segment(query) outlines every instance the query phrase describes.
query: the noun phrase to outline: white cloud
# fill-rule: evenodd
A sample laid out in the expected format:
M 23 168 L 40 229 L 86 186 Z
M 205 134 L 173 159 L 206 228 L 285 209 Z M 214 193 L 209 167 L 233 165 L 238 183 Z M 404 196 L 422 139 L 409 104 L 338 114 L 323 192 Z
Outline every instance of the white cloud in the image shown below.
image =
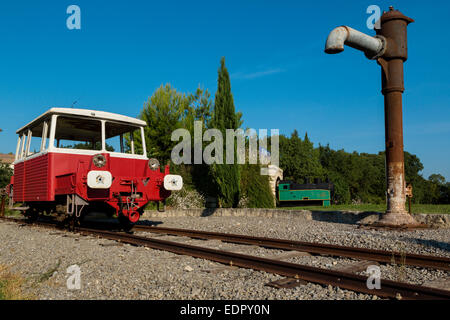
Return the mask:
M 236 79 L 253 79 L 262 77 L 283 72 L 286 71 L 280 68 L 273 68 L 275 69 L 270 69 L 262 71 L 250 73 L 245 73 L 241 72 L 235 73 L 231 75 L 231 78 Z

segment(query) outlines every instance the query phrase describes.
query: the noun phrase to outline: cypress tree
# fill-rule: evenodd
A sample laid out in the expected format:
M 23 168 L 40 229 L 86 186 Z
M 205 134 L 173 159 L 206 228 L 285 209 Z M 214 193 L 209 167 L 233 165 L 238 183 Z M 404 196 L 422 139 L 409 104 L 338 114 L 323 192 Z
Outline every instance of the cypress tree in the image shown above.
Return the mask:
M 218 71 L 218 86 L 215 98 L 214 113 L 212 121 L 213 127 L 221 131 L 223 137 L 225 140 L 226 134 L 226 129 L 230 129 L 237 130 L 240 126 L 240 113 L 236 114 L 231 89 L 229 74 L 225 66 L 225 58 L 222 58 L 220 67 Z M 234 160 L 233 164 L 226 164 L 226 156 L 225 148 L 226 144 L 224 140 L 224 149 L 223 148 L 224 164 L 214 164 L 211 166 L 212 176 L 216 189 L 220 207 L 237 207 L 240 197 L 240 175 L 236 152 L 234 152 Z M 236 147 L 234 143 L 235 151 Z
M 244 199 L 242 206 L 249 208 L 274 208 L 274 199 L 270 185 L 269 180 L 269 176 L 260 174 L 261 170 L 261 165 L 257 164 L 247 164 L 241 166 L 241 193 Z

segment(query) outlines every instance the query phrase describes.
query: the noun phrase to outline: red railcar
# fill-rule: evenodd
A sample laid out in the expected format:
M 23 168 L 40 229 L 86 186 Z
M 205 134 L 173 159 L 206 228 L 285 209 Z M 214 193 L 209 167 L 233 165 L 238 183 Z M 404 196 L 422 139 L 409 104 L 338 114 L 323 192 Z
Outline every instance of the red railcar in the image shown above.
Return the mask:
M 25 215 L 35 216 L 40 212 L 66 214 L 80 217 L 92 211 L 100 210 L 111 215 L 116 214 L 122 222 L 132 224 L 138 221 L 146 204 L 150 201 L 160 202 L 168 198 L 173 190 L 180 190 L 182 186 L 181 176 L 169 174 L 168 165 L 162 173 L 157 159 L 147 159 L 144 131 L 146 123 L 141 120 L 107 112 L 79 109 L 53 108 L 48 111 L 17 131 L 19 135 L 14 166 L 14 173 L 9 190 L 13 202 L 24 203 L 28 208 Z

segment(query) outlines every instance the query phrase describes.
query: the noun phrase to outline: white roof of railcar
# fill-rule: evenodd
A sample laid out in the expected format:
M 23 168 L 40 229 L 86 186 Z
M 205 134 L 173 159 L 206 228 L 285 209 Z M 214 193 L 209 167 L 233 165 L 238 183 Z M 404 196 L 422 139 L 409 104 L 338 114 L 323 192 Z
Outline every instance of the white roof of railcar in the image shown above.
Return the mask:
M 139 126 L 146 126 L 147 124 L 145 121 L 131 117 L 126 116 L 108 112 L 93 110 L 84 109 L 64 108 L 52 108 L 15 132 L 18 134 L 24 130 L 31 127 L 36 124 L 39 124 L 42 120 L 50 115 L 55 114 L 68 115 L 93 118 L 104 120 L 109 120 L 114 121 L 131 124 Z

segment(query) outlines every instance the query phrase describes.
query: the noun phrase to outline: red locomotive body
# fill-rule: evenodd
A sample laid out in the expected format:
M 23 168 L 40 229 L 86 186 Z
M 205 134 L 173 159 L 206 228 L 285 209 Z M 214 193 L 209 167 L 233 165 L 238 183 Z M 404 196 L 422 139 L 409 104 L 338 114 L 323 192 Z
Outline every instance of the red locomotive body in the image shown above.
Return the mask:
M 150 201 L 162 201 L 169 197 L 172 190 L 180 190 L 182 186 L 181 176 L 171 175 L 167 165 L 161 173 L 157 159 L 147 159 L 144 132 L 145 122 L 140 120 L 111 113 L 90 110 L 59 108 L 53 108 L 48 111 L 18 131 L 19 137 L 14 165 L 14 175 L 9 189 L 13 202 L 25 203 L 28 208 L 26 214 L 34 215 L 38 212 L 52 212 L 63 213 L 79 217 L 92 211 L 102 210 L 110 214 L 116 214 L 123 222 L 134 223 L 139 219 L 145 205 Z

